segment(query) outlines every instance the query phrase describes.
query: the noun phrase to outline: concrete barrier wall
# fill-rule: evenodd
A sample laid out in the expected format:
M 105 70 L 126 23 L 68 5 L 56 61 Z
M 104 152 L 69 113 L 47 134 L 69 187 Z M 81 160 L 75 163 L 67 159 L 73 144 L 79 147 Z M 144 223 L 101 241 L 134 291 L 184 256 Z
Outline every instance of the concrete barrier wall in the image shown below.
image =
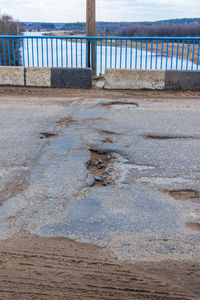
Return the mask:
M 168 90 L 200 90 L 200 71 L 166 71 L 165 74 L 165 89 Z
M 2 66 L 0 69 L 0 85 L 10 85 L 23 86 L 46 87 L 62 87 L 83 88 L 92 88 L 92 70 L 88 68 L 53 68 L 21 67 L 6 67 Z
M 107 89 L 132 89 L 169 90 L 200 90 L 200 71 L 173 71 L 151 70 L 134 70 L 112 69 L 107 69 L 105 75 L 105 83 L 104 87 Z M 0 85 L 26 86 L 43 87 L 61 87 L 84 88 L 92 88 L 92 70 L 87 68 L 55 68 L 13 67 L 8 67 L 0 66 Z
M 165 71 L 157 71 L 151 70 L 153 71 L 145 70 L 147 71 L 141 70 L 135 70 L 113 69 L 107 69 L 105 73 L 105 83 L 104 87 L 108 89 L 135 89 L 133 90 L 142 89 L 150 89 L 157 90 L 155 89 L 161 90 L 165 89 Z
M 105 83 L 104 87 L 107 89 L 131 89 L 135 90 L 139 89 L 160 90 L 200 90 L 200 71 L 174 71 L 152 70 L 137 70 L 111 69 L 107 69 L 105 73 Z
M 26 86 L 43 87 L 50 87 L 51 85 L 51 68 L 45 68 L 28 67 L 30 68 L 25 68 L 25 84 Z
M 77 88 L 75 87 L 84 88 L 91 88 L 92 86 L 92 70 L 88 68 L 68 68 L 70 69 L 64 68 L 52 68 L 51 71 L 51 86 L 54 87 L 64 87 Z
M 7 67 L 1 66 L 0 69 L 0 85 L 6 85 L 19 86 L 23 86 L 24 84 L 24 67 Z

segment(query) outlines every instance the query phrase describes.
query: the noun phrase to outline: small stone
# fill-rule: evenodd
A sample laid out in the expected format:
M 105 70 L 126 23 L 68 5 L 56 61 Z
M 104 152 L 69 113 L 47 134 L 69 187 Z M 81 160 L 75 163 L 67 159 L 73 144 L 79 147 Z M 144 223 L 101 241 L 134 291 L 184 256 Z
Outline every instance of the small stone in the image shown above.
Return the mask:
M 107 161 L 111 160 L 111 155 L 107 155 L 106 158 Z
M 121 241 L 121 245 L 124 246 L 128 247 L 131 246 L 131 243 L 127 241 Z
M 95 181 L 95 179 L 93 175 L 92 174 L 88 174 L 85 180 L 86 185 L 89 186 L 93 186 Z
M 100 158 L 98 161 L 99 164 L 102 164 L 102 160 Z
M 100 165 L 96 168 L 101 169 L 105 167 L 105 165 L 103 164 Z
M 104 181 L 103 180 L 101 177 L 97 176 L 95 178 L 96 181 L 100 182 Z

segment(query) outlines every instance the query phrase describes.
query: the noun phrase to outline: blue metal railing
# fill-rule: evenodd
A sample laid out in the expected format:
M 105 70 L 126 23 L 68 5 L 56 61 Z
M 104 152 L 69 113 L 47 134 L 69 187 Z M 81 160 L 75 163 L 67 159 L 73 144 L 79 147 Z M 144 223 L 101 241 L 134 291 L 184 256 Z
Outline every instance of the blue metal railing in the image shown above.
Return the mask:
M 164 38 L 152 37 L 128 37 L 124 38 L 120 37 L 84 37 L 68 36 L 64 37 L 44 36 L 0 36 L 0 66 L 20 66 L 51 67 L 95 67 L 97 75 L 104 74 L 106 68 L 141 69 L 181 70 L 199 70 L 200 44 L 200 37 L 174 38 L 168 37 Z M 92 54 L 95 54 L 95 59 L 92 59 Z

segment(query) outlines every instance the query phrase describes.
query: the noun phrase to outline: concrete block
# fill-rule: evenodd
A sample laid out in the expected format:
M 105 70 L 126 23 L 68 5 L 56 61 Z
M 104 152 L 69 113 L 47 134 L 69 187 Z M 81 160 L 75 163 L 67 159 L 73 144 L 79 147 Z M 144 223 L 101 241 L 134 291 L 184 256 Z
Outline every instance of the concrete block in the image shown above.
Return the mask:
M 200 71 L 166 71 L 166 75 L 165 79 L 166 83 L 166 90 L 200 90 Z
M 5 85 L 20 86 L 24 86 L 24 67 L 17 67 L 1 66 L 0 69 L 0 85 Z
M 51 77 L 51 86 L 54 87 L 60 87 L 79 88 L 91 88 L 92 86 L 92 70 L 88 68 L 52 68 Z
M 117 69 L 107 69 L 105 73 L 105 83 L 104 87 L 107 89 L 132 89 L 136 90 L 141 89 L 162 90 L 166 89 L 165 88 L 165 71 L 155 70 L 137 70 Z
M 51 85 L 51 68 L 43 67 L 44 68 L 34 67 L 26 67 L 25 70 L 25 84 L 26 86 L 43 87 L 50 87 Z

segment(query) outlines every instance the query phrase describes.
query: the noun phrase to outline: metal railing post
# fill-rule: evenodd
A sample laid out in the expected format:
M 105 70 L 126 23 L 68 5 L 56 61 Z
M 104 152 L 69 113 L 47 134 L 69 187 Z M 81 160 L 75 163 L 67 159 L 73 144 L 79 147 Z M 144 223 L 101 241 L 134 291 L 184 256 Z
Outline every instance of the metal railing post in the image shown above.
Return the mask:
M 95 0 L 87 0 L 87 4 L 86 11 L 87 9 L 86 16 L 86 33 L 87 37 L 92 37 L 96 35 L 96 7 Z M 88 52 L 87 63 L 88 67 L 92 67 L 93 73 L 93 75 L 96 75 L 96 43 L 91 41 L 89 38 L 88 43 Z M 92 59 L 91 57 L 92 54 Z M 92 46 L 92 50 L 91 48 Z

